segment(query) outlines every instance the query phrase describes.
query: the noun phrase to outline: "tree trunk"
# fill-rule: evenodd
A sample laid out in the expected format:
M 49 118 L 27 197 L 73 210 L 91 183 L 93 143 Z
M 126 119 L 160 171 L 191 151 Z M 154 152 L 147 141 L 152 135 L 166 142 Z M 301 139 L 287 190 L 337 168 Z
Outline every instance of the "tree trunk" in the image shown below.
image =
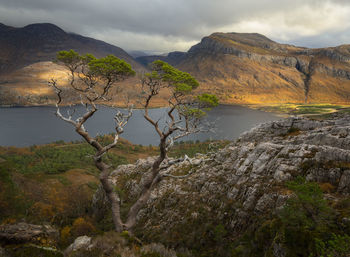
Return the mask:
M 152 175 L 151 177 L 144 186 L 140 196 L 137 200 L 132 206 L 129 211 L 127 220 L 125 224 L 126 230 L 131 231 L 134 226 L 136 223 L 136 219 L 137 215 L 141 209 L 147 202 L 149 198 L 154 187 L 155 186 L 160 182 L 161 178 L 159 175 L 160 166 L 163 161 L 166 157 L 166 138 L 162 138 L 160 144 L 160 155 L 155 161 L 152 166 Z
M 96 161 L 95 163 L 97 167 L 101 170 L 100 179 L 103 189 L 105 192 L 107 197 L 111 204 L 112 216 L 113 221 L 115 228 L 116 232 L 122 232 L 125 228 L 120 215 L 120 199 L 116 192 L 115 192 L 112 184 L 110 180 L 109 179 L 109 171 L 105 164 L 101 161 Z

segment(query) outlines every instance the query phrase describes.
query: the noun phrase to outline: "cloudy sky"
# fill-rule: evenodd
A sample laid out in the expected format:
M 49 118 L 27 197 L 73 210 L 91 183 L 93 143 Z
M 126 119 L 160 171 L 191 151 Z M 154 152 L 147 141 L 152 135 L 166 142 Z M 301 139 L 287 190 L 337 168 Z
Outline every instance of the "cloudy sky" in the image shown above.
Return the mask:
M 255 32 L 263 34 L 278 42 L 282 42 L 311 47 L 322 47 L 350 43 L 350 0 L 127 0 L 0 0 L 0 22 L 5 24 L 19 27 L 32 23 L 47 22 L 54 23 L 69 32 L 73 32 L 103 40 L 121 47 L 127 50 L 139 50 L 165 52 L 177 50 L 185 51 L 203 37 L 214 32 Z

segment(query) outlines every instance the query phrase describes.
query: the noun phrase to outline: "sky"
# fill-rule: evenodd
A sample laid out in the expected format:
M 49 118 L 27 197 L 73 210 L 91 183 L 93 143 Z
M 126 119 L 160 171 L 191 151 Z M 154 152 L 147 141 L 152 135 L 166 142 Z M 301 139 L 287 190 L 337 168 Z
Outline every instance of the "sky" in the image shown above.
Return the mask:
M 262 34 L 278 42 L 308 47 L 324 47 L 350 43 L 350 0 L 0 0 L 0 23 L 17 27 L 21 27 L 29 24 L 48 22 L 56 24 L 68 32 L 72 32 L 102 40 L 120 47 L 128 51 L 133 50 L 138 50 L 155 53 L 164 53 L 172 51 L 186 51 L 193 45 L 199 42 L 203 37 L 215 32 L 254 32 Z

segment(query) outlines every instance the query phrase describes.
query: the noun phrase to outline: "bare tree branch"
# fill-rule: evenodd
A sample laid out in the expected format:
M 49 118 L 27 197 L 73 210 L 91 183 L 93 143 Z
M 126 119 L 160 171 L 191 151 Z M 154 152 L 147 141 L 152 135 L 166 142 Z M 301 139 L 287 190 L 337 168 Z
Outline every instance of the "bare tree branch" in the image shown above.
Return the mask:
M 96 138 L 90 135 L 83 125 L 98 111 L 97 102 L 101 100 L 107 101 L 109 92 L 112 87 L 115 83 L 135 74 L 130 65 L 119 59 L 113 56 L 108 56 L 105 58 L 97 59 L 91 55 L 83 57 L 72 51 L 62 51 L 58 53 L 58 58 L 70 71 L 70 86 L 73 91 L 79 94 L 80 100 L 80 104 L 85 107 L 85 112 L 74 120 L 75 109 L 73 112 L 67 111 L 67 117 L 62 114 L 59 107 L 62 103 L 62 90 L 57 84 L 57 80 L 51 79 L 49 82 L 49 86 L 53 87 L 57 95 L 56 110 L 56 115 L 64 121 L 73 125 L 77 133 L 84 138 L 85 141 L 93 147 L 96 151 L 93 157 L 96 166 L 100 171 L 100 180 L 103 188 L 112 206 L 112 216 L 116 231 L 122 232 L 125 228 L 125 224 L 122 221 L 120 214 L 120 198 L 109 178 L 110 170 L 110 166 L 103 160 L 103 156 L 111 149 L 117 145 L 119 138 L 132 115 L 133 109 L 132 105 L 129 106 L 126 114 L 118 110 L 114 118 L 116 125 L 114 138 L 112 142 L 106 145 L 98 142 Z

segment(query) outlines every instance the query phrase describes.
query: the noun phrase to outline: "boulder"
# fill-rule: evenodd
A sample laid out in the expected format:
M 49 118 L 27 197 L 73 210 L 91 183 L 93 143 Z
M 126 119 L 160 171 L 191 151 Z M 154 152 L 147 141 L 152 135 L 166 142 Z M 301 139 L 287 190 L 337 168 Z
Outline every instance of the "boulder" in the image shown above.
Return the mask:
M 79 236 L 81 237 L 77 237 L 73 243 L 69 246 L 68 247 L 64 252 L 65 256 L 69 255 L 72 252 L 80 250 L 90 250 L 88 249 L 92 247 L 92 238 L 87 236 Z

